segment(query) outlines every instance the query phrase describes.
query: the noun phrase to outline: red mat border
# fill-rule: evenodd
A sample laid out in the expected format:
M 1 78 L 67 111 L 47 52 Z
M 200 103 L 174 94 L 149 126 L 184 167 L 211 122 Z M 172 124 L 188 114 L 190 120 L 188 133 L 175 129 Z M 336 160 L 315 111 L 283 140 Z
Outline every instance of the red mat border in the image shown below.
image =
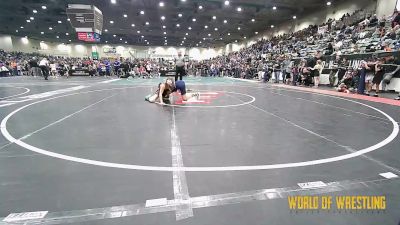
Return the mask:
M 376 97 L 369 96 L 357 94 L 350 94 L 339 92 L 314 88 L 308 88 L 304 87 L 294 86 L 279 84 L 274 84 L 271 86 L 277 87 L 291 89 L 304 91 L 312 93 L 316 93 L 329 95 L 342 97 L 356 99 L 385 104 L 396 106 L 400 106 L 400 101 L 398 100 L 390 99 L 386 98 Z

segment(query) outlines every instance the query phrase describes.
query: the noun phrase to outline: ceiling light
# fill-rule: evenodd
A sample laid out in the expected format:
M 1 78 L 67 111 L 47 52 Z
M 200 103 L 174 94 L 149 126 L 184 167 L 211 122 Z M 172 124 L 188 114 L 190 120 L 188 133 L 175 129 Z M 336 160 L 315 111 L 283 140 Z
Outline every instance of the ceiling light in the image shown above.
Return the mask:
M 141 37 L 142 38 L 144 38 L 143 34 Z
M 68 41 L 71 42 L 71 40 Z
M 116 4 L 116 0 L 111 0 L 112 5 L 113 4 Z
M 142 10 L 141 12 L 140 10 L 140 14 L 143 15 L 146 13 Z
M 182 14 L 180 13 L 179 12 L 178 17 L 182 17 Z
M 200 44 L 203 42 L 199 41 Z
M 164 35 L 168 34 L 166 33 L 168 32 L 163 32 Z
M 225 20 L 222 22 L 226 24 L 227 22 L 227 20 Z
M 164 2 L 160 2 L 159 5 L 160 7 L 164 7 L 165 3 L 164 5 Z
M 259 32 L 255 32 L 256 36 L 258 33 Z
M 199 46 L 197 43 L 196 46 Z
M 115 33 L 113 36 L 114 37 L 116 37 Z
M 56 36 L 57 39 L 59 39 L 59 36 Z
M 34 8 L 33 13 L 37 13 L 37 9 L 36 11 Z
M 271 25 L 271 28 L 274 28 L 274 25 Z
M 110 21 L 110 24 L 114 24 L 114 21 Z
M 63 21 L 58 21 L 59 24 L 63 23 L 61 22 Z
M 325 4 L 328 6 L 332 5 L 331 4 L 331 2 L 329 1 Z
M 216 20 L 216 16 L 213 16 L 212 19 L 215 20 Z
M 34 20 L 34 17 L 30 17 L 30 20 Z
M 164 37 L 165 40 L 167 37 Z
M 186 37 L 182 38 L 185 40 L 186 40 Z
M 181 2 L 186 2 L 186 0 L 181 0 Z
M 297 19 L 297 16 L 293 16 L 293 19 Z
M 124 14 L 123 17 L 126 18 L 129 16 L 126 14 Z
M 22 26 L 19 28 L 24 29 L 24 27 Z
M 255 19 L 254 18 L 250 21 L 255 22 Z
M 189 27 L 187 28 L 190 30 L 193 28 Z
M 45 32 L 41 32 L 42 36 L 44 33 Z
M 184 45 L 182 44 L 181 42 L 180 46 Z
M 69 17 L 67 20 L 68 21 L 70 21 Z
M 122 38 L 120 38 L 120 41 L 122 41 Z
M 17 33 L 20 31 L 16 30 L 16 34 Z
M 164 41 L 167 42 L 167 40 Z
M 138 29 L 137 33 L 141 33 Z
M 204 8 L 202 7 L 204 6 L 200 5 L 198 7 L 200 10 Z
M 274 5 L 272 9 L 275 10 L 278 8 L 275 6 Z
M 30 20 L 26 20 L 26 22 L 30 23 L 31 21 Z
M 149 42 L 147 42 L 147 45 L 149 45 Z
M 244 36 L 244 40 L 245 39 L 248 37 Z
M 226 35 L 230 36 L 232 34 L 229 33 Z
M 66 33 L 66 36 L 69 36 L 69 33 Z
M 180 24 L 176 24 L 177 27 L 180 27 Z
M 45 10 L 48 8 L 45 6 L 40 7 Z
M 108 32 L 108 29 L 103 30 L 106 32 Z
M 209 36 L 211 36 L 210 32 L 208 35 Z
M 186 33 L 184 34 L 187 36 L 190 34 Z
M 240 26 L 239 28 L 238 26 L 238 30 L 241 30 Z
M 135 24 L 131 24 L 131 27 L 135 27 Z
M 49 26 L 49 30 L 52 30 L 54 28 L 50 27 Z
M 127 41 L 125 41 L 125 44 L 127 44 Z
M 167 43 L 163 44 L 166 45 L 167 45 Z
M 147 42 L 147 40 L 144 41 Z
M 196 22 L 196 18 L 193 18 L 192 21 L 195 22 Z
M 165 20 L 165 16 L 161 16 L 161 20 Z
M 227 6 L 231 3 L 227 0 L 226 0 L 224 3 L 225 6 Z
M 204 41 L 206 38 L 203 38 Z
M 145 22 L 145 25 L 149 25 L 149 22 Z
M 215 31 L 218 31 L 218 28 L 214 28 Z
M 235 40 L 236 43 L 239 41 Z
M 203 27 L 206 29 L 209 27 L 206 25 Z
M 164 25 L 161 27 L 164 29 L 166 29 L 166 26 Z
M 105 43 L 108 43 L 108 41 L 105 41 Z
M 222 37 L 219 39 L 222 40 Z
M 237 9 L 238 12 L 241 12 L 242 10 L 241 6 L 240 8 L 239 6 Z

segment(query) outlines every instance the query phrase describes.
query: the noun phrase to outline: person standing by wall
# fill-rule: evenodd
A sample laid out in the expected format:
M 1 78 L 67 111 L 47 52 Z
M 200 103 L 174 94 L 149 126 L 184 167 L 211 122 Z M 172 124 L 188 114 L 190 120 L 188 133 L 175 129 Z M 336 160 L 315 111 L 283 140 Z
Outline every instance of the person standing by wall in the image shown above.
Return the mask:
M 340 55 L 337 55 L 334 62 L 333 63 L 331 72 L 330 70 L 329 79 L 329 84 L 330 82 L 329 86 L 331 87 L 335 87 L 334 86 L 336 82 L 336 79 L 338 71 L 339 70 L 338 67 L 340 63 Z
M 383 61 L 384 60 L 380 59 L 379 60 L 375 62 L 375 68 L 374 73 L 375 73 L 371 83 L 369 84 L 368 88 L 368 92 L 369 94 L 372 90 L 373 86 L 375 86 L 375 94 L 372 96 L 376 97 L 380 97 L 378 96 L 379 92 L 379 86 L 382 80 L 383 80 L 383 76 L 385 72 L 383 65 L 382 67 Z
M 349 66 L 350 65 L 348 60 L 345 58 L 343 58 L 343 59 L 339 65 L 338 68 L 338 82 L 336 86 L 337 88 L 343 78 L 345 74 L 347 69 Z
M 365 60 L 361 61 L 359 70 L 360 76 L 360 77 L 357 89 L 357 93 L 362 95 L 365 94 L 366 80 L 367 71 L 371 69 L 370 68 Z
M 176 82 L 178 79 L 178 74 L 180 79 L 181 81 L 183 76 L 184 75 L 186 74 L 185 67 L 184 57 L 183 57 L 181 52 L 178 52 L 178 56 L 175 60 L 176 69 L 175 80 Z
M 320 74 L 323 68 L 322 66 L 322 62 L 321 60 L 317 60 L 316 64 L 311 70 L 313 71 L 314 85 L 315 88 L 318 88 L 320 81 Z
M 13 76 L 17 76 L 18 75 L 17 64 L 17 59 L 13 59 L 10 66 L 12 70 L 12 74 Z
M 290 72 L 291 72 L 290 65 L 291 61 L 289 60 L 288 56 L 284 56 L 284 59 L 282 63 L 282 79 L 284 84 L 286 84 L 286 79 L 288 79 L 288 77 L 290 81 Z
M 120 60 L 116 59 L 113 64 L 114 70 L 114 76 L 115 74 L 118 78 L 120 76 L 120 72 L 119 70 L 121 66 L 121 64 Z

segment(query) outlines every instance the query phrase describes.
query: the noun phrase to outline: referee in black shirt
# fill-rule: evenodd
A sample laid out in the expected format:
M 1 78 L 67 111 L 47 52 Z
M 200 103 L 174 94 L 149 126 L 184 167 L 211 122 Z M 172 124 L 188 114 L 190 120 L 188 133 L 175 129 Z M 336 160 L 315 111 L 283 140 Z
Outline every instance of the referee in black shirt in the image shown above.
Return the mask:
M 184 57 L 183 57 L 181 52 L 178 52 L 178 56 L 175 60 L 176 66 L 176 70 L 175 81 L 179 80 L 178 79 L 178 75 L 179 73 L 179 77 L 181 81 L 183 76 L 184 75 L 186 74 L 185 67 Z

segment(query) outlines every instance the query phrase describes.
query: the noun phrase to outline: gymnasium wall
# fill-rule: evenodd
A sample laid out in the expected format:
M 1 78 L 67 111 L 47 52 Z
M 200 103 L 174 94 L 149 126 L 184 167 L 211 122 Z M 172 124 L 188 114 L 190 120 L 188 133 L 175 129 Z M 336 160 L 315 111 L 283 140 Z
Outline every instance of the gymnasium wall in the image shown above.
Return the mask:
M 377 0 L 377 10 L 376 12 L 378 17 L 385 16 L 385 15 L 389 15 L 393 14 L 393 13 L 396 8 L 396 4 L 397 0 Z
M 92 51 L 98 52 L 99 57 L 109 57 L 113 58 L 120 57 L 128 58 L 132 57 L 137 58 L 149 58 L 147 57 L 162 58 L 175 57 L 179 52 L 183 52 L 188 55 L 192 59 L 199 60 L 208 59 L 224 53 L 223 48 L 214 49 L 202 48 L 187 48 L 165 47 L 122 45 L 109 45 L 97 44 L 75 43 L 70 44 L 68 43 L 47 42 L 42 42 L 39 40 L 8 35 L 4 35 L 0 34 L 0 49 L 8 51 L 15 51 L 29 53 L 34 52 L 49 55 L 72 57 L 89 57 L 92 55 Z M 109 49 L 114 47 L 116 51 L 115 53 L 105 53 L 104 49 Z

